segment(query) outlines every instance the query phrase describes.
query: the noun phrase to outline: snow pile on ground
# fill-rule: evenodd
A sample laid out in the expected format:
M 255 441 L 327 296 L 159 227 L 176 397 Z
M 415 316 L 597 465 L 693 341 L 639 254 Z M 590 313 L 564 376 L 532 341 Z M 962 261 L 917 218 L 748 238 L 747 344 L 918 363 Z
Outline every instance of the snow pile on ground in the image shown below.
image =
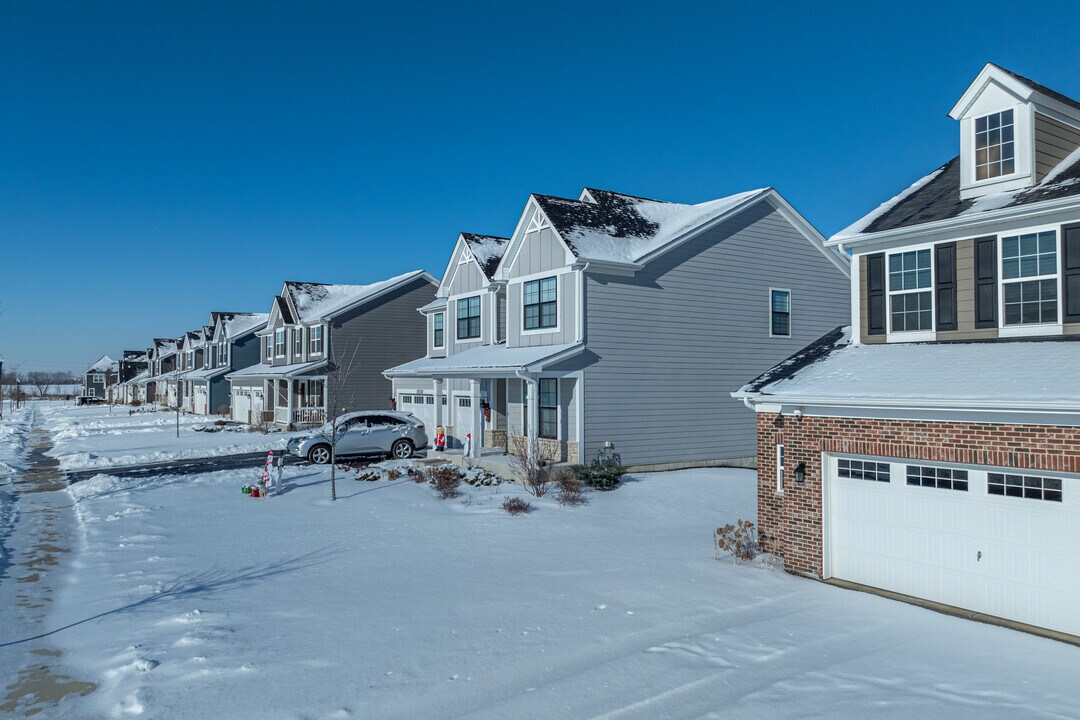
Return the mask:
M 54 447 L 49 454 L 59 459 L 62 471 L 97 469 L 199 458 L 206 458 L 283 449 L 290 438 L 301 433 L 202 432 L 211 420 L 206 417 L 181 414 L 179 418 L 180 430 L 178 438 L 176 413 L 167 411 L 130 413 L 123 405 L 112 408 L 106 406 L 76 407 L 64 404 L 47 405 L 42 412 L 52 431 Z
M 64 701 L 49 717 L 278 718 L 538 718 L 864 717 L 975 717 L 1070 716 L 1080 700 L 1080 688 L 1072 680 L 1076 648 L 785 575 L 780 569 L 716 561 L 711 539 L 715 526 L 754 516 L 756 479 L 752 470 L 714 469 L 631 476 L 616 492 L 590 493 L 590 504 L 572 509 L 526 495 L 519 486 L 466 487 L 459 498 L 438 501 L 432 488 L 403 476 L 393 481 L 358 482 L 338 474 L 336 503 L 329 502 L 329 467 L 287 466 L 285 494 L 263 500 L 241 495 L 241 486 L 257 479 L 258 462 L 248 470 L 137 479 L 98 476 L 69 488 L 82 535 L 81 550 L 50 618 L 51 638 L 80 677 L 100 683 L 95 693 Z M 512 495 L 529 499 L 534 511 L 512 518 L 499 508 Z
M 33 423 L 36 404 L 28 404 L 18 409 L 5 411 L 4 416 L 0 423 L 0 479 L 8 478 L 25 467 L 25 457 L 28 452 L 28 434 Z

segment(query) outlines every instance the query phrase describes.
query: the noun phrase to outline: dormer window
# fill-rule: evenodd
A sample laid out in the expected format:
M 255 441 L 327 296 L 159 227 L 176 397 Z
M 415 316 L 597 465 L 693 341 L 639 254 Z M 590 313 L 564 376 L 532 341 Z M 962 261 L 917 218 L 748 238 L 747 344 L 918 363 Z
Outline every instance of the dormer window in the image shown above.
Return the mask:
M 1014 134 L 1013 111 L 1012 109 L 977 118 L 975 122 L 975 178 L 979 181 L 1012 174 L 1015 170 Z

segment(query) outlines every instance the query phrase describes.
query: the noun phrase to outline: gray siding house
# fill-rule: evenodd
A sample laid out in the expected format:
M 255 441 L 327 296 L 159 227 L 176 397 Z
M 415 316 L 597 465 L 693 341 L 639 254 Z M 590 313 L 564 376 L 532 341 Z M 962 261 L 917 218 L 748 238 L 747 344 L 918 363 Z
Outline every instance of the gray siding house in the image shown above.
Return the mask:
M 849 315 L 849 269 L 846 255 L 824 247 L 824 238 L 771 187 L 690 206 L 587 188 L 575 199 L 531 195 L 511 237 L 460 235 L 434 301 L 419 308 L 427 323 L 427 355 L 387 370 L 399 408 L 446 429 L 451 447 L 460 447 L 471 434 L 473 455 L 526 448 L 552 461 L 584 462 L 610 443 L 627 466 L 649 468 L 753 462 L 756 454 L 754 414 L 729 394 L 749 376 L 770 367 L 844 320 Z
M 212 312 L 203 352 L 204 359 L 202 367 L 187 373 L 186 379 L 192 386 L 192 413 L 204 415 L 231 415 L 231 387 L 226 375 L 231 371 L 244 369 L 260 362 L 260 338 L 256 336 L 256 332 L 265 328 L 270 315 L 263 313 Z M 242 421 L 250 423 L 250 418 L 245 416 Z
M 271 422 L 280 427 L 293 428 L 325 423 L 329 412 L 387 408 L 391 402 L 392 385 L 382 374 L 383 369 L 424 352 L 424 322 L 415 309 L 432 301 L 438 281 L 425 271 L 415 271 L 368 285 L 335 285 L 286 281 L 279 295 L 275 297 L 265 327 L 256 333 L 260 350 L 259 362 L 225 374 L 231 385 L 233 419 L 248 422 Z
M 106 398 L 109 374 L 114 364 L 113 360 L 104 354 L 84 372 L 82 395 L 91 397 Z

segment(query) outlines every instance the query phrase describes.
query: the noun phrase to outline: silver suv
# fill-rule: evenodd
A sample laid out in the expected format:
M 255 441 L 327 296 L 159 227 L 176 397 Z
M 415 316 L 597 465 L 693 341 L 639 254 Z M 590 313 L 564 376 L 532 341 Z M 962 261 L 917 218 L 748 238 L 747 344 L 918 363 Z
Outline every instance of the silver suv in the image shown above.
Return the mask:
M 411 413 L 388 411 L 365 411 L 344 414 L 338 418 L 337 427 L 336 456 L 340 457 L 368 455 L 381 455 L 399 459 L 409 458 L 418 450 L 427 448 L 428 440 L 423 424 Z M 288 452 L 317 464 L 325 464 L 331 461 L 332 428 L 329 422 L 312 435 L 290 439 L 287 446 Z

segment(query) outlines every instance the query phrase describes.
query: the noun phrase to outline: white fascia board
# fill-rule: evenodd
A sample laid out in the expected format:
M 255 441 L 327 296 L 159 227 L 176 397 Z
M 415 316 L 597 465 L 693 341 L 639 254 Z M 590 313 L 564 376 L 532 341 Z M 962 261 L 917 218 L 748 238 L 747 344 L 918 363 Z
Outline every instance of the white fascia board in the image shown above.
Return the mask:
M 461 248 L 466 244 L 460 232 L 448 260 L 441 279 L 438 284 L 437 293 L 437 297 L 445 297 L 445 293 L 447 292 L 457 268 L 458 263 L 456 261 Z
M 963 215 L 938 221 L 903 227 L 855 237 L 826 241 L 828 247 L 851 248 L 865 248 L 877 245 L 924 238 L 929 233 L 954 231 L 975 234 L 986 232 L 997 234 L 993 226 L 1010 220 L 1025 220 L 1056 212 L 1071 212 L 1080 211 L 1080 195 L 993 210 L 989 210 L 975 215 Z M 1047 225 L 1057 221 L 1046 220 Z
M 983 91 L 988 83 L 993 80 L 1024 101 L 1028 101 L 1033 93 L 1033 89 L 1024 84 L 991 63 L 986 63 L 980 72 L 967 88 L 948 114 L 951 119 L 958 120 L 963 116 Z
M 951 400 L 884 398 L 836 398 L 764 395 L 759 393 L 747 393 L 737 391 L 731 394 L 733 398 L 740 399 L 752 406 L 767 404 L 807 407 L 872 408 L 903 410 L 927 410 L 965 412 L 1034 412 L 1050 414 L 1080 414 L 1080 404 L 1063 402 L 1004 401 L 998 400 Z
M 585 270 L 610 275 L 633 276 L 640 270 L 644 269 L 644 265 L 637 263 L 623 263 L 605 260 L 596 260 L 584 257 L 579 257 L 577 261 L 570 266 L 571 270 Z

